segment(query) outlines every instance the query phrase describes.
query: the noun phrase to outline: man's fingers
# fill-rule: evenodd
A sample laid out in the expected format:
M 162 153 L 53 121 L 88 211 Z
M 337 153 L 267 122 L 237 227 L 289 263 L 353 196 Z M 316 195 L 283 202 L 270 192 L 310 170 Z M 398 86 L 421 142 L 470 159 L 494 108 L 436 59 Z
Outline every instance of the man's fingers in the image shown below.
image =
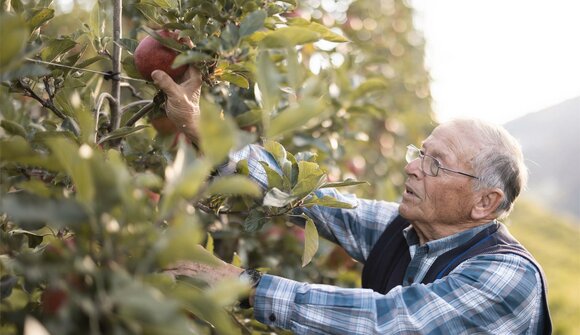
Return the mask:
M 156 70 L 152 72 L 151 76 L 155 85 L 159 87 L 163 91 L 167 94 L 167 96 L 173 97 L 182 96 L 181 88 L 168 74 L 161 70 Z
M 190 65 L 187 69 L 183 76 L 184 81 L 180 84 L 188 94 L 190 96 L 196 94 L 199 90 L 201 86 L 202 81 L 201 74 L 198 69 Z

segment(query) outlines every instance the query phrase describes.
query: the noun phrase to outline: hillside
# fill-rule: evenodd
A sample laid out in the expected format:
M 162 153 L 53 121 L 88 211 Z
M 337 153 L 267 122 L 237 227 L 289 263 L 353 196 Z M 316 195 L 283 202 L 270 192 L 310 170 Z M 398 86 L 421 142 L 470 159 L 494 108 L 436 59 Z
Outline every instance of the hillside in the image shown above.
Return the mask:
M 556 211 L 573 215 L 580 219 L 580 96 L 540 111 L 526 115 L 510 122 L 505 125 L 506 129 L 516 137 L 522 145 L 530 175 L 529 185 L 526 194 L 530 197 L 543 203 L 550 208 Z
M 548 298 L 554 326 L 554 334 L 580 335 L 580 277 L 580 221 L 556 215 L 548 210 L 543 209 L 529 200 L 522 199 L 517 202 L 515 208 L 506 223 L 512 233 L 534 256 L 542 265 L 546 274 L 549 288 L 548 293 Z

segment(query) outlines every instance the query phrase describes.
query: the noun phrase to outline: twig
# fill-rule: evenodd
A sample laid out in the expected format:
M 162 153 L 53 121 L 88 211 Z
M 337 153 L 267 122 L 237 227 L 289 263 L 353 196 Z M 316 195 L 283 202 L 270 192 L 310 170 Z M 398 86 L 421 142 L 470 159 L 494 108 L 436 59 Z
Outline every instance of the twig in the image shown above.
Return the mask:
M 36 100 L 44 107 L 52 111 L 55 115 L 63 120 L 67 120 L 67 116 L 55 106 L 53 102 L 51 101 L 46 100 L 42 98 L 38 95 L 34 91 L 29 85 L 25 83 L 21 80 L 19 80 L 19 82 L 21 86 L 24 90 L 24 95 L 32 98 Z
M 135 101 L 130 103 L 126 105 L 122 108 L 122 112 L 124 112 L 130 108 L 131 108 L 138 105 L 151 103 L 153 101 L 151 100 L 138 100 L 140 101 Z
M 115 99 L 111 94 L 104 92 L 99 95 L 94 113 L 93 113 L 95 121 L 95 142 L 97 142 L 98 131 L 99 127 L 99 119 L 100 111 L 105 99 L 107 99 L 110 101 L 114 101 Z M 112 102 L 108 105 L 112 106 L 116 103 Z
M 130 126 L 134 125 L 137 121 L 147 114 L 152 110 L 153 110 L 154 105 L 154 101 L 150 101 L 148 104 L 143 107 L 137 112 L 126 122 L 125 126 Z
M 121 52 L 120 41 L 122 34 L 122 26 L 121 22 L 122 10 L 122 0 L 113 0 L 113 51 L 112 68 L 113 75 L 112 80 L 111 93 L 115 100 L 109 100 L 110 104 L 111 120 L 109 127 L 109 132 L 119 128 L 121 119 L 120 102 L 121 91 L 120 88 L 120 81 L 118 76 L 121 72 Z

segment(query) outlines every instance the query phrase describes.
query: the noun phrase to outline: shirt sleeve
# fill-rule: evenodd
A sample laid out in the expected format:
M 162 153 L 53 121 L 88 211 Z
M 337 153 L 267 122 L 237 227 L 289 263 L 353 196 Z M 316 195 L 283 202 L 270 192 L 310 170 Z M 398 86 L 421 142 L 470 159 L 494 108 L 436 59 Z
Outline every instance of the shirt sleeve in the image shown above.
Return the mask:
M 301 283 L 274 276 L 264 275 L 256 291 L 254 313 L 257 320 L 268 325 L 292 330 L 296 334 L 465 334 L 482 333 L 505 334 L 533 334 L 541 319 L 541 305 L 542 285 L 535 267 L 527 260 L 519 256 L 510 254 L 479 255 L 463 263 L 447 276 L 430 284 L 414 284 L 404 287 L 398 286 L 384 295 L 365 289 L 347 289 L 333 286 Z
M 358 199 L 355 195 L 342 193 L 334 189 L 326 188 L 316 191 L 316 195 L 320 198 L 324 196 L 330 196 L 356 207 L 352 209 L 343 209 L 320 206 L 314 206 L 310 208 L 299 208 L 292 214 L 305 214 L 313 220 L 321 237 L 338 244 L 352 257 L 363 264 L 374 245 L 386 227 L 398 214 L 398 203 L 363 199 Z M 263 190 L 267 190 L 267 175 L 259 161 L 265 162 L 273 169 L 281 174 L 281 169 L 272 155 L 259 145 L 248 145 L 239 151 L 231 153 L 229 162 L 219 169 L 220 175 L 234 173 L 236 164 L 241 160 L 246 159 L 250 173 L 250 178 L 257 182 Z M 292 222 L 300 226 L 304 226 L 304 220 L 298 217 L 293 217 Z

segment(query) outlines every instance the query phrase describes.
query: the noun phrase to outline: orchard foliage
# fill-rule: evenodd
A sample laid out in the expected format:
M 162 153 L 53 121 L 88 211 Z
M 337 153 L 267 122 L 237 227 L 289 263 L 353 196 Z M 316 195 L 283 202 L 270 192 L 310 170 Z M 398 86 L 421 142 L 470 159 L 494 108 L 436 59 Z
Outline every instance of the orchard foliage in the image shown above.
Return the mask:
M 74 2 L 72 9 L 62 10 L 63 3 L 46 0 L 2 0 L 0 24 L 3 45 L 0 55 L 0 285 L 0 329 L 3 334 L 31 333 L 38 326 L 54 334 L 231 334 L 273 331 L 251 319 L 251 312 L 239 310 L 233 302 L 248 289 L 235 281 L 211 287 L 194 278 L 172 279 L 161 271 L 179 259 L 215 263 L 213 254 L 243 267 L 253 266 L 291 278 L 352 286 L 358 283 L 357 265 L 336 248 L 320 240 L 311 219 L 301 215 L 304 230 L 288 224 L 296 208 L 320 205 L 344 208 L 352 206 L 332 198 L 317 198 L 313 192 L 324 187 L 345 187 L 358 194 L 393 200 L 401 183 L 402 151 L 407 143 L 416 143 L 431 126 L 428 77 L 423 68 L 423 42 L 413 27 L 410 9 L 400 0 L 306 2 L 259 0 L 150 0 L 116 1 Z M 132 55 L 140 39 L 149 35 L 180 53 L 172 66 L 193 65 L 201 70 L 204 80 L 199 148 L 192 146 L 165 117 L 163 95 L 136 72 Z M 229 153 L 254 142 L 263 146 L 281 166 L 281 175 L 264 164 L 269 186 L 262 190 L 248 175 L 247 161 L 238 162 L 235 174 L 218 174 Z M 159 29 L 175 30 L 194 44 L 192 49 L 155 33 Z M 210 254 L 197 248 L 204 244 Z

